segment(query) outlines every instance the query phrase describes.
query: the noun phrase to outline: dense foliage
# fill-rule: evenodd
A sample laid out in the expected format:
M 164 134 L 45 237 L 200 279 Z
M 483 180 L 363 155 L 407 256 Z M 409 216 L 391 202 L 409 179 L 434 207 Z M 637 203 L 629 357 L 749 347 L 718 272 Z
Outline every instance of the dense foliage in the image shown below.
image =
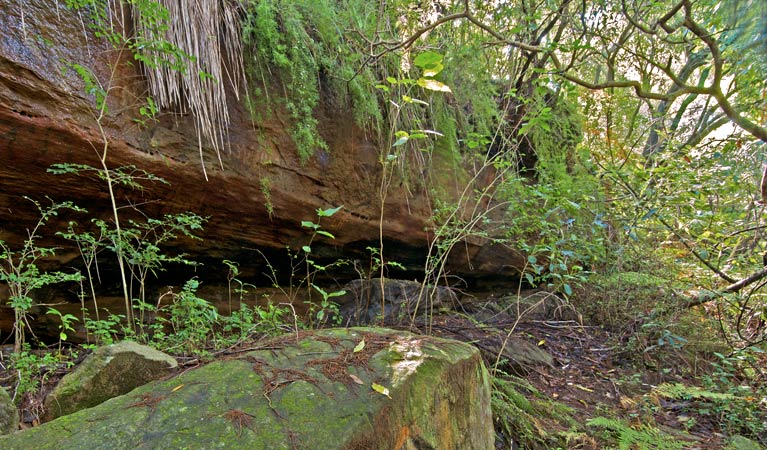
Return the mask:
M 203 107 L 224 96 L 224 66 L 243 70 L 246 83 L 232 87 L 243 95 L 255 121 L 286 116 L 300 162 L 306 163 L 319 152 L 332 154 L 319 129 L 320 119 L 335 108 L 351 109 L 356 124 L 380 143 L 382 225 L 390 182 L 396 177 L 428 194 L 434 211 L 432 243 L 423 273 L 424 285 L 446 280 L 445 257 L 463 240 L 480 239 L 524 251 L 527 263 L 517 281 L 520 286 L 546 288 L 590 320 L 631 337 L 621 341 L 627 358 L 667 376 L 698 374 L 700 367 L 677 367 L 670 361 L 687 351 L 709 362 L 702 388 L 668 383 L 653 390 L 653 398 L 685 398 L 685 408 L 718 420 L 720 431 L 763 439 L 763 406 L 767 374 L 757 361 L 767 339 L 767 279 L 764 210 L 767 200 L 765 144 L 767 140 L 767 6 L 759 0 L 601 1 L 497 1 L 369 2 L 362 0 L 281 0 L 214 2 L 227 26 L 205 29 L 223 40 L 221 48 L 239 55 L 223 64 L 217 51 L 194 54 L 169 24 L 179 2 L 127 1 L 138 21 L 132 35 L 112 30 L 109 20 L 115 1 L 79 0 L 66 5 L 90 13 L 90 26 L 115 46 L 128 49 L 144 67 L 154 94 L 141 109 L 142 120 L 152 120 L 164 108 L 188 106 L 206 118 L 200 129 L 226 128 L 225 106 Z M 96 233 L 79 230 L 74 222 L 61 236 L 76 242 L 82 253 L 90 293 L 81 295 L 97 304 L 91 269 L 97 254 L 115 257 L 120 266 L 127 316 L 82 317 L 90 339 L 99 344 L 127 336 L 182 354 L 201 354 L 241 341 L 253 333 L 271 333 L 326 324 L 338 312 L 331 293 L 313 283 L 316 273 L 331 269 L 312 260 L 311 241 L 318 235 L 334 237 L 312 221 L 303 224 L 311 234 L 306 245 L 290 253 L 296 285 L 286 289 L 294 300 L 297 286 L 307 291 L 310 315 L 302 325 L 294 310 L 273 304 L 253 309 L 241 301 L 247 284 L 237 278 L 237 264 L 228 260 L 230 297 L 239 305 L 225 317 L 198 295 L 195 279 L 165 299 L 147 300 L 143 286 L 168 263 L 194 264 L 182 255 L 167 255 L 163 246 L 178 237 L 197 238 L 206 220 L 189 212 L 119 224 L 123 208 L 111 190 L 121 183 L 137 189 L 144 181 L 161 181 L 133 168 L 112 168 L 108 161 L 109 142 L 101 127 L 110 91 L 87 67 L 72 66 L 95 97 L 94 116 L 103 138 L 99 167 L 61 165 L 51 170 L 61 174 L 96 173 L 109 189 L 113 218 L 91 222 Z M 9 285 L 16 318 L 17 391 L 31 390 L 41 369 L 25 342 L 26 314 L 33 307 L 30 291 L 49 284 L 80 279 L 80 275 L 38 271 L 37 259 L 54 251 L 35 247 L 37 227 L 22 249 L 13 250 L 0 240 L 0 280 Z M 494 402 L 501 430 L 528 436 L 531 448 L 552 443 L 533 419 L 543 402 L 528 403 L 518 391 L 535 392 L 533 388 L 498 371 Z M 684 448 L 650 425 L 634 426 L 613 418 L 597 417 L 589 423 L 623 446 Z M 380 248 L 369 249 L 377 271 L 393 265 L 380 238 Z M 40 227 L 58 210 L 77 208 L 66 202 L 45 209 L 36 203 L 42 215 Z M 454 175 L 464 186 L 458 196 L 446 192 L 443 177 Z M 61 324 L 58 355 L 75 318 L 60 314 Z M 223 148 L 226 134 L 220 130 L 200 133 Z M 510 422 L 513 413 L 528 416 L 527 426 Z M 172 85 L 174 98 L 153 84 Z M 319 218 L 339 209 L 318 210 Z

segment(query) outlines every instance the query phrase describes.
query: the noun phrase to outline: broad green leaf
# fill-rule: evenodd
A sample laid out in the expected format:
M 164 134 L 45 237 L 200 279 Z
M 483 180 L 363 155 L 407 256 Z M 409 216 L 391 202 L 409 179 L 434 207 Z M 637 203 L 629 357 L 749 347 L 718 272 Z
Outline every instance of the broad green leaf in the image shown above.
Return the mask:
M 375 391 L 391 399 L 390 393 L 389 389 L 381 385 L 376 383 L 372 383 L 371 388 Z
M 318 286 L 314 284 L 312 284 L 312 287 L 320 293 L 325 299 L 329 297 L 328 296 L 327 292 Z
M 525 277 L 529 284 L 533 286 L 535 285 L 534 281 L 534 277 L 529 273 L 525 273 Z
M 302 250 L 307 253 L 311 253 L 311 247 L 307 245 L 303 245 L 305 246 L 302 246 Z
M 310 221 L 302 221 L 301 224 L 302 228 L 303 227 L 316 229 L 320 226 Z
M 318 216 L 323 217 L 329 217 L 333 215 L 343 208 L 343 205 L 340 206 L 323 210 L 318 210 L 317 212 Z
M 431 67 L 441 63 L 443 59 L 442 55 L 438 53 L 430 51 L 425 51 L 416 56 L 414 60 L 413 59 L 413 64 L 420 68 Z
M 426 77 L 434 77 L 440 73 L 444 68 L 443 64 L 438 63 L 433 65 L 431 65 L 423 68 L 423 76 Z
M 429 90 L 441 92 L 452 92 L 449 86 L 443 83 L 433 79 L 419 78 L 417 84 L 422 87 Z
M 395 143 L 391 146 L 394 147 L 399 146 L 405 144 L 409 139 L 409 137 L 407 136 L 403 136 L 396 140 Z

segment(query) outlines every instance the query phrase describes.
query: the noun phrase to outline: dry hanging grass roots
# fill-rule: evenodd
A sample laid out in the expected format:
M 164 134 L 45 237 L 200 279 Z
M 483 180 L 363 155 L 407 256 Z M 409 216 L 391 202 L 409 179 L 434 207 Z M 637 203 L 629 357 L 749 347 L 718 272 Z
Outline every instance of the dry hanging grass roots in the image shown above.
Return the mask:
M 189 56 L 184 70 L 179 70 L 174 64 L 157 64 L 153 67 L 144 64 L 144 71 L 148 81 L 150 92 L 159 107 L 181 112 L 188 111 L 194 118 L 203 173 L 207 176 L 203 154 L 203 141 L 212 146 L 221 165 L 220 153 L 227 143 L 230 120 L 227 104 L 225 79 L 239 100 L 239 89 L 245 85 L 239 12 L 239 3 L 227 0 L 157 0 L 168 12 L 170 17 L 163 35 L 157 36 L 158 30 L 146 28 L 138 8 L 134 8 L 134 27 L 136 32 L 155 42 L 167 42 Z M 162 61 L 162 54 L 149 55 Z M 148 51 L 159 53 L 162 49 Z

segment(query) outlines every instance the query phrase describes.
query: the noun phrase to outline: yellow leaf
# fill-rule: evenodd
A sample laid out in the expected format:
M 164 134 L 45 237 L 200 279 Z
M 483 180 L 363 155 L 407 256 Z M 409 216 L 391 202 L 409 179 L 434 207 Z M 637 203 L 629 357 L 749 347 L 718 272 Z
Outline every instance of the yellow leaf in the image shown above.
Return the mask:
M 376 383 L 372 383 L 371 388 L 375 391 L 381 394 L 386 396 L 391 399 L 390 393 L 389 389 L 381 385 Z
M 417 84 L 425 89 L 442 92 L 452 92 L 449 86 L 445 85 L 445 84 L 433 79 L 421 78 L 417 80 Z
M 357 353 L 361 351 L 365 348 L 365 342 L 363 338 L 355 347 L 353 350 L 353 353 Z
M 543 339 L 539 341 L 537 345 L 540 347 L 541 346 L 545 345 L 545 339 L 544 341 Z
M 185 384 L 181 384 L 173 388 L 171 392 L 175 392 L 181 389 L 184 385 Z

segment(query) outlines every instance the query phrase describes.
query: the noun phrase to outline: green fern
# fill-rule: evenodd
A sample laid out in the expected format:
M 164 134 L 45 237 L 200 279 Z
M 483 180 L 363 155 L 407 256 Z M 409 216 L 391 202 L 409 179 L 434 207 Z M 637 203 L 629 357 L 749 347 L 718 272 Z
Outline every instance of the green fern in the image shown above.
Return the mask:
M 665 434 L 658 429 L 652 426 L 644 424 L 637 427 L 632 427 L 624 422 L 617 419 L 602 417 L 597 417 L 586 422 L 588 426 L 601 428 L 605 429 L 609 432 L 618 440 L 618 450 L 669 450 L 689 448 L 690 444 L 676 439 L 670 436 Z
M 498 371 L 494 377 L 491 403 L 497 430 L 504 436 L 512 437 L 519 447 L 527 450 L 549 449 L 565 443 L 566 436 L 549 431 L 552 427 L 550 423 L 554 422 L 565 428 L 572 428 L 577 425 L 572 417 L 573 410 L 562 404 L 549 399 L 524 379 L 508 375 Z
M 664 383 L 655 388 L 653 391 L 656 395 L 667 398 L 678 399 L 695 399 L 718 400 L 730 400 L 736 398 L 735 395 L 728 393 L 714 392 L 695 386 L 689 386 L 679 383 Z

